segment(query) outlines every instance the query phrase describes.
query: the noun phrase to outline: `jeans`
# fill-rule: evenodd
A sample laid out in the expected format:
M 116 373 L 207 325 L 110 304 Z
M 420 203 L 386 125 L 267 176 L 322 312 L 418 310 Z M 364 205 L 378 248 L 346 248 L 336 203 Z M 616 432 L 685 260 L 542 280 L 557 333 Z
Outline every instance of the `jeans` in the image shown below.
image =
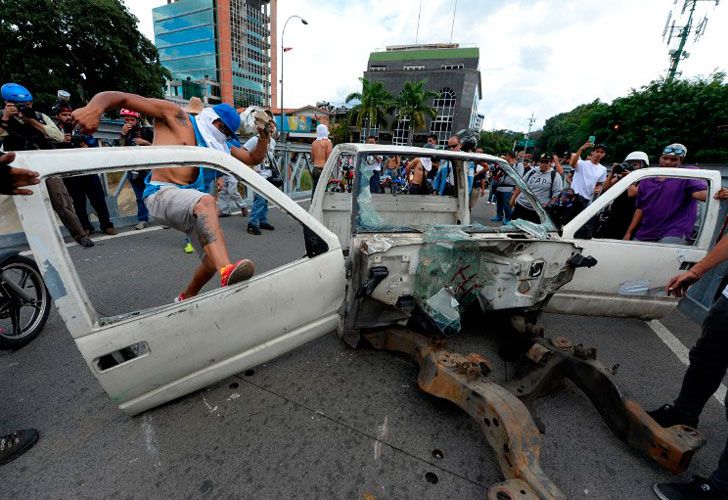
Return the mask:
M 492 202 L 496 200 L 496 192 L 497 184 L 495 181 L 491 181 L 490 186 L 489 193 L 487 201 Z
M 135 194 L 137 206 L 137 220 L 140 222 L 149 222 L 149 217 L 148 210 L 143 201 L 143 193 L 145 189 L 145 180 L 146 170 L 145 175 L 139 174 L 133 179 L 130 171 L 128 179 L 131 186 Z
M 313 198 L 317 185 L 320 179 L 322 173 L 323 167 L 320 168 L 315 166 L 311 169 L 312 188 L 311 189 L 311 198 Z
M 512 195 L 512 190 L 508 191 L 496 191 L 496 213 L 497 217 L 506 221 L 510 221 L 512 217 L 512 209 L 509 204 L 510 199 Z
M 381 193 L 382 191 L 380 184 L 381 176 L 381 172 L 378 170 L 374 170 L 370 179 L 370 193 Z
M 250 225 L 258 226 L 262 223 L 268 223 L 267 214 L 268 216 L 268 203 L 267 199 L 257 193 L 254 193 L 252 208 L 250 217 L 249 222 Z
M 707 317 L 703 323 L 701 336 L 691 350 L 689 355 L 690 363 L 683 380 L 681 390 L 674 404 L 676 410 L 694 418 L 698 418 L 704 406 L 720 385 L 728 367 L 728 332 L 726 328 L 728 321 L 728 298 L 721 296 L 712 306 Z M 710 478 L 712 483 L 724 494 L 728 494 L 728 441 L 719 460 L 717 469 L 713 472 Z M 725 405 L 728 409 L 728 397 Z

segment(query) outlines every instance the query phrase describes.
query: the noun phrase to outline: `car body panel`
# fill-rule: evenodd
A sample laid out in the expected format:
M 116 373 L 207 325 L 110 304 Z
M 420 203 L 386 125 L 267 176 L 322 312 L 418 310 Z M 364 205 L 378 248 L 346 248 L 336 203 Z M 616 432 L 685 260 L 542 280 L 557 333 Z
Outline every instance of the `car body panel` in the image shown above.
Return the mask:
M 572 280 L 556 292 L 545 307 L 545 311 L 573 314 L 651 319 L 663 317 L 677 306 L 679 300 L 665 294 L 665 286 L 670 278 L 704 257 L 709 249 L 718 220 L 719 202 L 712 197 L 721 187 L 720 173 L 716 171 L 681 168 L 651 168 L 634 171 L 598 198 L 572 221 L 563 228 L 563 239 L 583 248 L 583 254 L 594 256 L 599 263 L 592 269 L 577 269 Z M 642 179 L 659 175 L 667 177 L 698 178 L 708 181 L 708 196 L 704 206 L 701 232 L 693 245 L 681 245 L 647 242 L 600 239 L 582 239 L 574 237 L 578 230 L 632 184 Z
M 313 256 L 306 256 L 237 285 L 212 291 L 187 300 L 112 318 L 100 318 L 90 303 L 73 265 L 55 222 L 44 182 L 33 188 L 35 196 L 16 197 L 16 204 L 32 250 L 62 316 L 89 368 L 113 400 L 127 413 L 134 414 L 178 397 L 273 358 L 334 329 L 338 323 L 345 285 L 344 262 L 338 239 L 296 203 L 252 170 L 228 155 L 198 147 L 149 147 L 145 148 L 114 148 L 18 153 L 14 165 L 39 171 L 42 176 L 111 171 L 132 166 L 143 168 L 176 165 L 206 165 L 234 174 L 303 224 L 328 250 Z

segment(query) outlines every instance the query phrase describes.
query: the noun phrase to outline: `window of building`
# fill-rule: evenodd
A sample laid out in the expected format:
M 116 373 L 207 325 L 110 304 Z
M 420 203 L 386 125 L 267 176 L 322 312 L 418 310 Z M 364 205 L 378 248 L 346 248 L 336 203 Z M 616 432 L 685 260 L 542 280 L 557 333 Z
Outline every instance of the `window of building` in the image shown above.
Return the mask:
M 396 123 L 393 137 L 392 138 L 392 145 L 407 145 L 409 137 L 410 131 L 410 120 L 408 116 L 404 118 L 399 118 Z
M 433 100 L 433 107 L 438 115 L 431 121 L 430 128 L 430 133 L 436 135 L 438 139 L 438 145 L 445 146 L 452 132 L 453 118 L 457 99 L 453 89 L 446 87 L 439 90 L 439 96 Z
M 405 65 L 404 67 L 403 65 L 403 70 L 408 71 L 417 71 L 424 70 L 426 66 L 422 65 Z
M 441 69 L 445 70 L 449 70 L 464 69 L 464 64 L 443 64 L 442 66 L 441 64 Z
M 387 70 L 387 66 L 385 65 L 374 65 L 369 68 L 370 71 L 385 71 Z

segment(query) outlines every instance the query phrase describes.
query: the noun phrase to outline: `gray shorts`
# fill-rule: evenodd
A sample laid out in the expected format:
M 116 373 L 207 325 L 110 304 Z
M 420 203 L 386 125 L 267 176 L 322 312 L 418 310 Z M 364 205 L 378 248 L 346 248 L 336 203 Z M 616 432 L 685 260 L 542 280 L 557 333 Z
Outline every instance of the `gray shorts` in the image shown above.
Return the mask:
M 204 258 L 205 253 L 199 239 L 196 224 L 197 220 L 193 212 L 196 205 L 201 198 L 208 195 L 194 189 L 182 189 L 172 186 L 162 186 L 159 191 L 145 198 L 144 202 L 152 219 L 185 233 L 200 259 Z

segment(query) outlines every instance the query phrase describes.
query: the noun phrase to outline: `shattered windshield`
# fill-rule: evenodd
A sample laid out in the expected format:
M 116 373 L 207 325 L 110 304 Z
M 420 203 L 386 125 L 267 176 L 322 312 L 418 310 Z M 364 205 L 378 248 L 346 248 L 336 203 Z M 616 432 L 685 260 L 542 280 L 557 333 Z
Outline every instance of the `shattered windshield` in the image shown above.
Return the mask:
M 545 238 L 548 232 L 556 230 L 543 208 L 543 204 L 538 202 L 522 178 L 506 161 L 479 154 L 455 153 L 428 149 L 412 148 L 413 154 L 404 154 L 400 151 L 375 150 L 358 153 L 354 161 L 353 188 L 353 226 L 356 233 L 389 232 L 424 232 L 433 227 L 457 225 L 464 234 L 487 233 L 522 232 L 538 238 Z M 494 182 L 498 184 L 503 178 L 512 179 L 511 192 L 515 189 L 519 203 L 532 208 L 538 223 L 520 219 L 513 220 L 507 225 L 492 223 L 486 198 Z M 482 201 L 477 206 L 477 197 L 483 197 Z

